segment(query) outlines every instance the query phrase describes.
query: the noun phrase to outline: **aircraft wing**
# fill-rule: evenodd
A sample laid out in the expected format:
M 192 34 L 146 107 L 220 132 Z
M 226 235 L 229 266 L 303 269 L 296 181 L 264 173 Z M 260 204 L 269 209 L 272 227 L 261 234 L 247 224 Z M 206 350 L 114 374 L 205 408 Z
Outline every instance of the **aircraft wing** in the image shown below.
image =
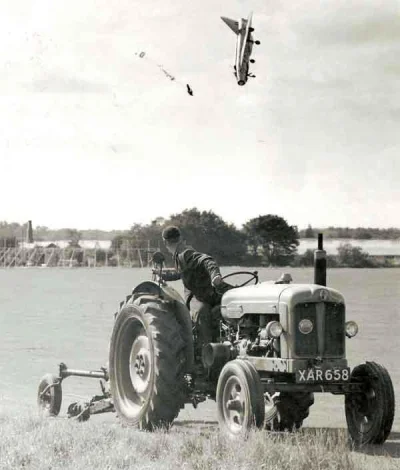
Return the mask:
M 237 21 L 230 19 L 226 17 L 221 17 L 221 18 L 232 30 L 235 34 L 239 34 L 239 25 Z
M 242 48 L 240 56 L 240 63 L 243 63 L 244 55 L 246 49 L 246 45 L 249 40 L 250 40 L 250 36 L 252 29 L 252 13 L 250 13 L 248 18 L 247 20 L 243 19 L 242 22 L 243 25 L 246 29 L 244 33 L 243 38 Z

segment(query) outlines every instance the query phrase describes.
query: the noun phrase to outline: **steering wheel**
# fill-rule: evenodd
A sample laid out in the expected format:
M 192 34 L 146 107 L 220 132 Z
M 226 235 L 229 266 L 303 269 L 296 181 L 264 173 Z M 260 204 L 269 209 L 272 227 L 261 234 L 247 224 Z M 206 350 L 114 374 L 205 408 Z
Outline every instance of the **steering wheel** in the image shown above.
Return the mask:
M 249 271 L 238 271 L 226 275 L 222 277 L 222 281 L 230 277 L 237 275 L 245 275 L 250 276 L 250 278 L 242 284 L 234 286 L 235 287 L 242 287 L 248 284 L 252 281 L 255 280 L 254 284 L 257 284 L 259 280 L 258 273 L 258 271 L 251 272 Z

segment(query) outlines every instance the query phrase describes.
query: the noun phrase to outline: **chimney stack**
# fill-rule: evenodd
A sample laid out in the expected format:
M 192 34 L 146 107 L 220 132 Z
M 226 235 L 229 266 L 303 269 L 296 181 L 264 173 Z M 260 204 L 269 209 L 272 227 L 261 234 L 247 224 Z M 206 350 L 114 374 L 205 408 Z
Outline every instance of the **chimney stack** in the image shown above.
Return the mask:
M 30 219 L 28 222 L 27 243 L 33 243 L 33 235 L 32 222 Z

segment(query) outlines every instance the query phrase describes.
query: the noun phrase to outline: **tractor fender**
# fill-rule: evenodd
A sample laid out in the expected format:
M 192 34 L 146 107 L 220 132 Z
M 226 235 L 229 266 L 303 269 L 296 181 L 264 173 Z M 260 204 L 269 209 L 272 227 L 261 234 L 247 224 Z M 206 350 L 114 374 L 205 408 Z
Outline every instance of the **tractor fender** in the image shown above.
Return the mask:
M 144 281 L 136 286 L 132 292 L 134 304 L 139 305 L 147 303 L 153 299 L 166 302 L 169 306 L 169 309 L 173 311 L 179 324 L 181 325 L 184 339 L 186 344 L 186 371 L 191 372 L 194 365 L 194 350 L 192 326 L 192 322 L 189 310 L 179 293 L 171 287 L 166 285 L 161 286 L 157 283 L 152 281 Z
M 139 284 L 132 290 L 132 294 L 134 298 L 138 296 L 138 294 L 150 294 L 155 295 L 160 297 L 164 297 L 163 296 L 162 290 L 158 283 L 151 281 L 144 281 Z

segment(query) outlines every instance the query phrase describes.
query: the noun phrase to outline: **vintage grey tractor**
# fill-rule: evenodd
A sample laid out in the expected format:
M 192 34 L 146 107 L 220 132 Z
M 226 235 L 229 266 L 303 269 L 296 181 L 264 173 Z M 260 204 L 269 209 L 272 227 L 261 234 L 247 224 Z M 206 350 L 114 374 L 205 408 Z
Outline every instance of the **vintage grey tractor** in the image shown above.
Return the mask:
M 274 431 L 294 431 L 300 429 L 314 402 L 314 392 L 344 395 L 345 414 L 351 441 L 357 445 L 384 443 L 390 433 L 394 417 L 395 399 L 390 375 L 384 367 L 374 362 L 366 362 L 350 370 L 346 356 L 346 338 L 354 337 L 359 329 L 354 321 L 347 321 L 344 296 L 336 290 L 317 283 L 305 284 L 290 283 L 285 277 L 277 281 L 259 282 L 257 272 L 236 272 L 224 277 L 248 275 L 250 279 L 224 292 L 220 306 L 214 310 L 215 337 L 199 351 L 196 332 L 188 307 L 178 292 L 167 283 L 169 270 L 163 269 L 163 256 L 159 252 L 154 258 L 153 280 L 139 283 L 121 304 L 116 315 L 110 342 L 108 367 L 95 371 L 71 370 L 61 363 L 58 377 L 47 374 L 39 385 L 38 406 L 49 414 L 58 415 L 61 404 L 61 381 L 70 375 L 103 378 L 102 393 L 84 405 L 71 404 L 67 413 L 84 421 L 92 414 L 114 410 L 122 422 L 148 431 L 171 426 L 182 408 L 189 403 L 194 406 L 207 399 L 216 400 L 219 427 L 230 436 L 245 436 L 252 427 Z

